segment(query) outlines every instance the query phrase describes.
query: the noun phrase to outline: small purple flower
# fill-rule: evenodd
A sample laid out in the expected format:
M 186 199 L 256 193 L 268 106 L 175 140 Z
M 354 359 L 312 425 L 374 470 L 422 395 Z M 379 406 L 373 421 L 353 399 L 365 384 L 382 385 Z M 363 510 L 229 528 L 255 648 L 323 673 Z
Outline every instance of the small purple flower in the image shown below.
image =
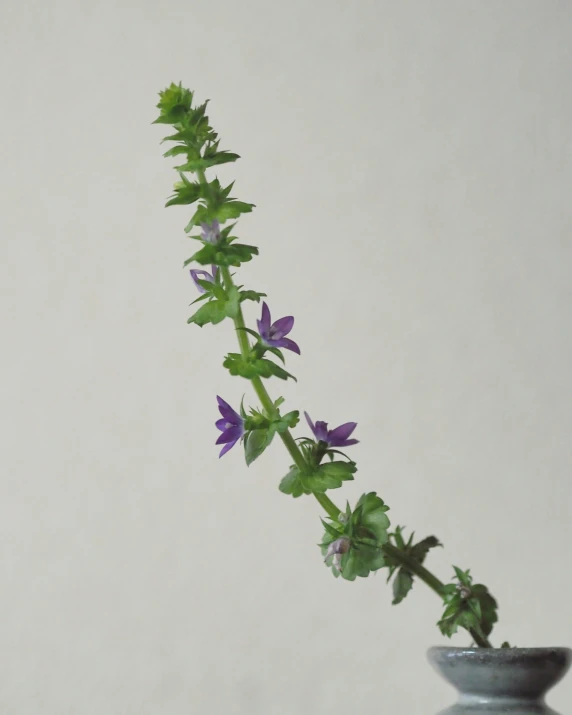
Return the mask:
M 271 324 L 271 315 L 267 304 L 263 301 L 261 319 L 257 320 L 258 330 L 262 340 L 262 343 L 268 347 L 282 348 L 290 350 L 300 355 L 300 347 L 292 340 L 285 337 L 292 330 L 294 323 L 294 317 L 290 316 L 284 317 Z
M 329 544 L 324 561 L 326 561 L 329 557 L 333 556 L 333 562 L 338 571 L 342 572 L 341 563 L 342 556 L 350 550 L 350 542 L 348 538 L 343 536 Z
M 306 419 L 316 439 L 325 443 L 330 447 L 347 447 L 358 443 L 358 440 L 349 438 L 358 424 L 354 422 L 345 423 L 332 430 L 328 430 L 328 423 L 322 421 L 318 421 L 314 424 L 306 411 L 305 414 Z
M 205 223 L 201 223 L 202 231 L 201 238 L 206 242 L 215 244 L 219 242 L 220 238 L 220 226 L 219 221 L 215 219 L 211 224 Z
M 197 288 L 200 293 L 206 293 L 206 289 L 200 285 L 199 280 L 206 281 L 211 283 L 215 282 L 217 271 L 218 269 L 216 265 L 211 265 L 212 273 L 208 273 L 206 270 L 191 269 L 190 274 Z
M 222 417 L 215 422 L 217 429 L 221 430 L 221 434 L 215 443 L 224 445 L 219 455 L 219 458 L 228 452 L 240 439 L 244 433 L 244 420 L 232 407 L 219 396 L 217 396 L 218 407 Z

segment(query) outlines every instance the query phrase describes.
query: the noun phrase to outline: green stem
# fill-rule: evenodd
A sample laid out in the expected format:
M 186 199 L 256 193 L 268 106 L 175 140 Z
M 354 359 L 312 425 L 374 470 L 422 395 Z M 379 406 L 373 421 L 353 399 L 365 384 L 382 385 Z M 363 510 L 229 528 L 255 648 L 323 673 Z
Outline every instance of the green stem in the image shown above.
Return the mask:
M 418 561 L 410 556 L 394 545 L 386 542 L 382 547 L 382 550 L 393 559 L 397 561 L 409 571 L 420 579 L 438 595 L 443 598 L 445 585 Z
M 254 389 L 266 413 L 269 418 L 274 418 L 278 416 L 278 412 L 259 375 L 250 379 Z M 308 466 L 304 457 L 300 449 L 288 429 L 279 435 L 297 467 L 303 472 L 307 471 Z M 245 330 L 245 322 L 241 306 L 239 306 L 237 314 L 234 320 L 239 345 L 243 358 L 248 359 L 250 352 L 250 344 L 248 336 Z M 229 288 L 233 285 L 232 277 L 228 267 L 222 267 L 221 270 L 226 287 Z
M 383 551 L 403 566 L 442 598 L 444 594 L 445 585 L 419 562 L 392 544 L 387 543 L 382 546 Z M 279 413 L 263 383 L 259 376 L 255 376 L 250 380 L 264 410 L 269 418 L 277 418 Z M 241 353 L 244 359 L 248 359 L 251 347 L 248 335 L 245 330 L 245 322 L 241 306 L 239 304 L 237 315 L 233 318 Z M 279 435 L 297 467 L 303 472 L 308 469 L 308 465 L 300 449 L 288 429 Z M 337 520 L 342 512 L 325 493 L 313 493 L 316 499 L 331 518 Z M 479 647 L 492 647 L 489 641 L 471 629 L 470 634 Z M 221 273 L 227 289 L 234 285 L 230 271 L 228 267 L 221 267 Z M 206 184 L 205 172 L 201 170 L 197 172 L 200 183 Z

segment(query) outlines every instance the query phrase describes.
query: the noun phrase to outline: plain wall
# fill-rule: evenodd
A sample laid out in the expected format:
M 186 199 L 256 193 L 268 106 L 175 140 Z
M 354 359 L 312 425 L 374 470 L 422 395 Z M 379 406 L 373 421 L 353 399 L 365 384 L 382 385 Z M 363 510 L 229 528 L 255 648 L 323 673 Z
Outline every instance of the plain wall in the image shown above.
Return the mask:
M 572 296 L 572 4 L 563 0 L 445 1 L 136 1 L 4 1 L 0 10 L 2 100 L 0 143 L 2 333 L 0 535 L 0 712 L 4 715 L 292 715 L 376 712 L 433 715 L 454 697 L 425 661 L 426 647 L 446 642 L 435 627 L 442 608 L 434 594 L 419 583 L 404 603 L 393 608 L 384 573 L 352 584 L 335 579 L 321 563 L 319 505 L 309 497 L 293 500 L 276 489 L 290 462 L 278 443 L 248 470 L 237 448 L 218 461 L 215 394 L 256 405 L 248 384 L 222 370 L 222 356 L 236 345 L 231 324 L 201 329 L 185 324 L 196 292 L 182 263 L 194 247 L 183 234 L 190 210 L 162 207 L 176 177 L 159 144 L 164 128 L 151 125 L 160 88 L 180 80 L 210 102 L 210 116 L 225 148 L 242 154 L 241 161 L 218 172 L 223 180 L 236 179 L 234 194 L 258 207 L 239 223 L 241 239 L 260 246 L 260 257 L 237 272 L 245 286 L 267 292 L 274 316 L 296 315 L 293 337 L 303 350 L 287 362 L 299 383 L 269 382 L 270 394 L 333 424 L 357 420 L 356 481 L 330 496 L 340 503 L 374 489 L 391 505 L 391 521 L 440 538 L 445 545 L 426 562 L 444 580 L 452 577 L 452 564 L 470 569 L 500 600 L 500 621 L 492 640 L 532 646 L 572 644 L 570 549 L 572 378 L 571 300 Z M 550 701 L 565 714 L 572 709 L 572 677 L 567 677 Z M 251 326 L 259 308 L 247 306 Z

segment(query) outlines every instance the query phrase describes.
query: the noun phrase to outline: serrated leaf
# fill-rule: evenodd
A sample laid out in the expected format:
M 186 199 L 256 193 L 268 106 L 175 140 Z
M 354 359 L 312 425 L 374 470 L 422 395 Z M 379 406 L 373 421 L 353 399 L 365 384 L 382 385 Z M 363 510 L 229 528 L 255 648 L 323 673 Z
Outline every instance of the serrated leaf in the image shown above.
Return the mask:
M 429 536 L 411 547 L 409 552 L 412 557 L 416 559 L 419 563 L 423 563 L 430 549 L 443 546 L 435 536 Z
M 213 166 L 235 161 L 241 157 L 239 155 L 226 151 L 222 151 L 211 157 L 205 158 L 199 158 L 191 160 L 182 165 L 175 167 L 179 171 L 195 172 L 199 170 L 205 170 Z
M 244 358 L 240 353 L 229 353 L 222 364 L 235 376 L 241 376 L 247 379 L 251 379 L 257 376 L 267 378 L 274 376 L 284 379 L 292 376 L 273 362 L 264 358 L 252 358 L 254 357 Z
M 481 615 L 480 622 L 483 633 L 487 636 L 492 632 L 494 625 L 498 620 L 497 610 L 498 606 L 495 598 L 491 595 L 486 586 L 482 584 L 476 584 L 471 588 L 472 596 L 478 600 L 481 611 Z
M 327 463 L 320 465 L 316 470 L 309 474 L 303 474 L 300 478 L 305 489 L 310 492 L 315 493 L 322 493 L 330 489 L 335 489 L 341 487 L 344 481 L 353 480 L 356 469 L 355 463 L 340 462 Z
M 210 323 L 215 324 L 222 322 L 226 316 L 226 303 L 218 300 L 212 300 L 200 307 L 187 321 L 188 324 L 194 323 L 202 327 L 206 324 Z
M 230 245 L 205 243 L 202 248 L 184 262 L 185 267 L 191 263 L 196 262 L 202 265 L 214 265 L 226 267 L 231 266 L 237 267 L 246 262 L 250 261 L 254 255 L 258 255 L 258 249 L 253 246 L 248 246 L 244 244 L 234 244 Z
M 266 297 L 266 294 L 250 290 L 241 290 L 240 293 L 240 301 L 250 300 L 258 303 L 262 297 Z
M 180 182 L 177 182 L 174 186 L 174 195 L 166 202 L 165 207 L 176 205 L 188 205 L 197 201 L 200 196 L 200 185 L 196 183 L 191 183 L 187 181 Z
M 413 578 L 410 572 L 403 568 L 400 568 L 393 582 L 393 605 L 399 604 L 407 595 L 411 589 L 413 584 Z
M 366 578 L 370 572 L 375 571 L 381 568 L 385 565 L 384 557 L 381 548 L 371 548 L 367 547 L 356 548 L 352 545 L 348 553 L 343 556 L 341 560 L 341 575 L 346 580 L 353 581 L 358 577 Z
M 298 424 L 299 420 L 299 410 L 293 410 L 282 416 L 279 421 L 275 422 L 277 432 L 281 433 L 289 429 L 293 429 Z
M 289 472 L 281 481 L 279 485 L 279 489 L 282 493 L 293 496 L 295 499 L 305 493 L 304 489 L 300 480 L 300 471 L 296 466 L 292 466 Z
M 230 219 L 238 218 L 241 214 L 251 212 L 256 205 L 240 201 L 228 201 L 221 206 L 216 211 L 216 217 L 221 224 Z
M 387 532 L 390 522 L 385 512 L 389 509 L 382 500 L 375 492 L 362 495 L 357 504 L 352 517 L 352 521 L 357 534 L 359 529 L 366 529 L 372 532 L 379 543 L 384 543 L 388 541 L 389 536 Z

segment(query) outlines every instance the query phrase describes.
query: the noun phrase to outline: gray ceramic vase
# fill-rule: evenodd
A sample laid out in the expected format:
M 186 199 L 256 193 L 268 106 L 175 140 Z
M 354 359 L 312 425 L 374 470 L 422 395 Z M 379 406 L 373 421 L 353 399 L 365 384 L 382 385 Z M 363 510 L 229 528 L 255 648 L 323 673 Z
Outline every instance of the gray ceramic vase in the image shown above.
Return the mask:
M 572 650 L 565 648 L 519 648 L 497 649 L 472 649 L 441 647 L 434 647 L 428 650 L 428 659 L 434 667 L 459 693 L 458 703 L 438 714 L 441 715 L 559 715 L 545 704 L 544 697 L 547 691 L 563 677 L 570 665 Z

